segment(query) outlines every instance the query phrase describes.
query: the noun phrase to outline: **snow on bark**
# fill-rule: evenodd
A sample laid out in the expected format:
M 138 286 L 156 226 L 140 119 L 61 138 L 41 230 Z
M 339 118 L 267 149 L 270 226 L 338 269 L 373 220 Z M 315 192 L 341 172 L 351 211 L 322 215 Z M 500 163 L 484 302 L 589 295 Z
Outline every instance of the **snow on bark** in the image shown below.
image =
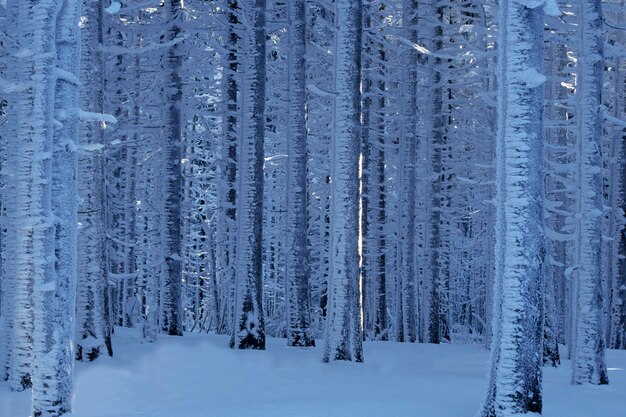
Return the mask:
M 44 291 L 53 279 L 53 217 L 51 203 L 51 172 L 52 140 L 54 132 L 54 80 L 53 76 L 55 60 L 54 32 L 58 7 L 55 1 L 48 0 L 43 2 L 25 1 L 19 3 L 17 12 L 19 52 L 17 77 L 20 82 L 28 83 L 29 87 L 21 90 L 17 97 L 16 109 L 18 121 L 14 160 L 8 162 L 14 173 L 15 186 L 6 205 L 16 208 L 7 227 L 7 236 L 14 239 L 15 258 L 12 264 L 14 322 L 8 380 L 12 390 L 22 390 L 31 386 L 35 369 L 44 365 L 41 360 L 48 347 L 45 342 L 46 331 L 53 326 L 48 314 L 52 306 L 45 302 L 48 298 L 54 301 L 53 291 Z M 34 364 L 34 350 L 39 353 L 38 363 Z M 39 322 L 35 329 L 35 321 Z
M 325 343 L 323 361 L 345 360 L 359 362 L 363 362 L 362 339 L 362 316 L 359 279 L 358 229 L 359 219 L 358 213 L 359 185 L 360 119 L 360 65 L 361 43 L 361 16 L 362 4 L 360 0 L 338 0 L 336 4 L 337 33 L 336 31 L 335 95 L 334 134 L 332 141 L 331 230 L 330 274 L 328 285 L 328 311 Z
M 219 284 L 221 292 L 225 295 L 221 311 L 221 319 L 217 326 L 217 332 L 221 334 L 230 333 L 234 326 L 234 308 L 233 304 L 235 283 L 235 267 L 237 247 L 236 222 L 237 204 L 237 183 L 238 169 L 237 165 L 238 149 L 238 134 L 237 126 L 240 121 L 240 117 L 238 101 L 238 91 L 240 82 L 238 72 L 240 64 L 237 58 L 237 53 L 241 40 L 237 30 L 240 12 L 237 1 L 232 0 L 227 2 L 228 29 L 224 35 L 225 40 L 224 75 L 225 80 L 222 86 L 223 106 L 223 119 L 221 153 L 218 175 L 220 179 L 217 186 L 219 199 L 217 216 L 216 235 L 216 279 Z
M 19 96 L 17 91 L 11 92 L 4 90 L 1 98 L 6 101 L 6 106 L 2 107 L 2 119 L 0 123 L 2 130 L 2 148 L 6 153 L 6 159 L 2 165 L 2 220 L 6 227 L 3 231 L 2 240 L 2 307 L 2 317 L 3 321 L 2 336 L 2 379 L 10 381 L 9 386 L 14 390 L 23 390 L 22 377 L 15 378 L 13 363 L 14 348 L 21 345 L 15 345 L 14 340 L 22 331 L 16 332 L 16 325 L 21 326 L 27 323 L 19 324 L 16 320 L 16 295 L 16 280 L 7 278 L 15 276 L 16 266 L 15 242 L 17 237 L 18 230 L 15 226 L 20 207 L 13 204 L 16 200 L 16 164 L 19 141 L 13 140 L 18 134 L 17 126 L 19 122 L 18 115 Z M 11 52 L 18 49 L 16 40 L 14 43 L 5 45 L 6 50 L 2 52 L 2 75 L 10 82 L 16 83 L 19 78 L 18 60 Z M 15 32 L 18 22 L 17 6 L 9 7 L 4 23 L 5 30 Z M 28 362 L 24 362 L 27 366 L 19 371 L 23 375 L 28 374 Z M 31 309 L 21 313 L 33 313 Z M 24 382 L 31 381 L 29 376 Z M 32 325 L 32 317 L 29 324 Z
M 237 212 L 236 216 L 237 238 L 237 249 L 235 267 L 235 318 L 231 346 L 240 349 L 265 349 L 265 333 L 262 300 L 262 226 L 263 184 L 263 162 L 265 87 L 265 8 L 266 4 L 265 0 L 241 0 L 242 13 L 245 17 L 241 59 L 242 76 L 241 80 L 242 114 L 238 147 Z
M 401 286 L 402 326 L 402 342 L 413 342 L 417 341 L 416 306 L 416 280 L 414 264 L 415 228 L 415 166 L 417 139 L 416 134 L 416 124 L 417 104 L 416 100 L 417 88 L 417 52 L 412 48 L 408 48 L 404 51 L 402 64 L 404 85 L 403 92 L 401 130 L 400 134 L 401 182 L 401 220 L 400 233 L 401 237 L 400 264 L 399 271 Z M 403 29 L 405 38 L 413 43 L 417 43 L 417 2 L 413 0 L 404 0 L 403 5 Z
M 442 156 L 444 143 L 443 132 L 443 115 L 442 59 L 435 55 L 422 56 L 424 64 L 424 73 L 420 74 L 426 82 L 428 93 L 421 97 L 422 130 L 418 133 L 420 141 L 417 151 L 418 165 L 418 193 L 425 195 L 416 214 L 416 221 L 423 225 L 422 239 L 424 243 L 418 250 L 418 262 L 423 265 L 423 285 L 421 289 L 422 296 L 420 308 L 423 324 L 421 322 L 422 340 L 432 343 L 439 343 L 449 337 L 444 313 L 445 283 L 445 272 L 442 267 L 443 263 L 442 236 L 442 193 L 444 185 L 442 183 Z M 443 47 L 442 38 L 442 9 L 438 7 L 437 0 L 428 0 L 420 3 L 420 15 L 425 20 L 433 18 L 434 22 L 418 26 L 420 39 L 430 51 L 437 53 Z
M 386 283 L 386 241 L 384 232 L 386 222 L 385 149 L 384 145 L 385 135 L 385 99 L 382 95 L 386 89 L 385 73 L 387 64 L 385 46 L 383 35 L 378 29 L 384 19 L 385 9 L 377 4 L 364 5 L 364 26 L 363 75 L 363 82 L 362 183 L 361 197 L 362 211 L 362 256 L 361 277 L 363 285 L 364 325 L 367 339 L 376 340 L 389 340 Z
M 289 4 L 289 77 L 288 81 L 289 95 L 289 116 L 286 143 L 288 151 L 287 182 L 287 205 L 286 290 L 288 307 L 287 318 L 287 341 L 289 346 L 315 346 L 315 341 L 311 332 L 309 285 L 309 257 L 307 245 L 307 180 L 306 176 L 307 164 L 307 143 L 305 113 L 305 87 L 306 77 L 305 54 L 305 0 L 291 0 Z
M 111 329 L 106 319 L 105 293 L 109 291 L 106 271 L 105 228 L 104 171 L 103 156 L 101 150 L 79 152 L 78 192 L 79 196 L 78 219 L 80 229 L 77 246 L 78 252 L 77 258 L 78 266 L 76 310 L 76 356 L 78 360 L 93 361 L 106 350 L 112 355 L 111 336 Z M 84 2 L 83 14 L 84 22 L 81 28 L 81 82 L 84 86 L 80 96 L 80 106 L 83 111 L 88 109 L 94 113 L 103 113 L 104 66 L 103 55 L 98 48 L 102 41 L 102 4 L 100 0 L 90 0 Z M 95 121 L 81 119 L 80 130 L 81 149 L 103 146 L 103 126 Z
M 577 110 L 579 139 L 577 152 L 578 160 L 577 176 L 578 182 L 577 211 L 577 248 L 578 267 L 574 273 L 576 279 L 574 293 L 574 341 L 572 359 L 573 368 L 572 383 L 608 384 L 608 378 L 604 355 L 603 310 L 601 276 L 601 253 L 598 249 L 602 247 L 602 223 L 603 203 L 602 172 L 603 120 L 601 112 L 604 63 L 604 35 L 602 15 L 602 5 L 600 0 L 581 0 L 579 38 L 579 74 L 577 88 Z
M 51 169 L 51 191 L 50 197 L 52 215 L 54 219 L 50 236 L 41 251 L 34 252 L 36 257 L 48 257 L 55 266 L 44 273 L 41 280 L 35 277 L 33 306 L 35 311 L 33 342 L 34 351 L 32 409 L 33 416 L 60 416 L 71 411 L 73 390 L 75 301 L 77 273 L 77 163 L 79 86 L 68 78 L 55 79 L 53 67 L 51 89 L 43 94 L 49 95 L 54 94 L 54 116 L 59 123 L 53 133 Z M 39 12 L 54 16 L 54 8 L 60 7 L 55 27 L 44 35 L 46 39 L 52 38 L 49 33 L 56 33 L 56 65 L 62 70 L 78 78 L 80 63 L 80 33 L 78 25 L 82 3 L 78 0 L 66 0 L 61 4 L 39 9 L 31 18 L 36 19 Z M 47 24 L 40 27 L 46 31 L 50 29 Z
M 496 281 L 494 289 L 493 335 L 488 394 L 479 415 L 483 417 L 508 417 L 515 414 L 540 413 L 542 408 L 541 377 L 543 325 L 542 288 L 543 234 L 542 230 L 543 174 L 542 164 L 543 158 L 542 108 L 543 90 L 540 83 L 528 83 L 528 74 L 541 72 L 543 60 L 543 13 L 541 9 L 531 8 L 524 1 L 514 0 L 499 4 L 498 59 L 498 130 L 496 146 Z
M 181 201 L 182 173 L 181 169 L 182 127 L 181 102 L 182 96 L 180 71 L 181 57 L 177 47 L 173 46 L 167 56 L 168 85 L 166 89 L 169 106 L 168 130 L 163 147 L 163 158 L 165 177 L 163 188 L 163 210 L 161 232 L 163 241 L 162 245 L 165 257 L 162 271 L 160 300 L 161 306 L 161 325 L 162 331 L 170 335 L 182 335 L 183 330 L 182 305 L 182 270 L 181 247 Z M 170 0 L 166 2 L 167 14 L 167 24 L 172 25 L 168 35 L 170 40 L 177 38 L 181 30 L 180 25 L 182 10 L 181 0 Z

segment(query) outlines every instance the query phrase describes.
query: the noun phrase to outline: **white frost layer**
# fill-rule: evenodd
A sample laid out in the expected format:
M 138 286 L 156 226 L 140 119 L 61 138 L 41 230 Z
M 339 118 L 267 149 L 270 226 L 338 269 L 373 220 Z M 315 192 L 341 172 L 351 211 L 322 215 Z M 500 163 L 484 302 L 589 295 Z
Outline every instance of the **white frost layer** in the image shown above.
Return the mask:
M 105 12 L 110 15 L 118 14 L 121 8 L 121 3 L 117 1 L 112 1 L 110 6 L 105 9 Z
M 520 81 L 524 82 L 529 88 L 534 88 L 539 86 L 543 84 L 547 79 L 544 75 L 540 73 L 534 68 L 531 68 L 524 71 L 519 74 Z

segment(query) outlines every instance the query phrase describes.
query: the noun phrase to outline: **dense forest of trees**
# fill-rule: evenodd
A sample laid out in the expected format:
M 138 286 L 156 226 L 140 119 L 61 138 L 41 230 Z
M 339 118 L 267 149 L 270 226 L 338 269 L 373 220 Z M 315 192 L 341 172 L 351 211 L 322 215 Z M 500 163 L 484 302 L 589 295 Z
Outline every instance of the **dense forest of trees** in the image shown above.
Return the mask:
M 91 361 L 116 352 L 112 337 L 116 326 L 137 327 L 146 342 L 155 342 L 159 334 L 210 333 L 229 335 L 233 349 L 264 349 L 266 337 L 283 337 L 289 346 L 310 347 L 323 338 L 323 361 L 364 361 L 363 341 L 478 344 L 491 348 L 489 383 L 479 417 L 500 417 L 542 412 L 542 366 L 559 366 L 562 354 L 572 361 L 572 384 L 608 384 L 604 348 L 626 349 L 626 252 L 623 147 L 626 135 L 626 6 L 623 0 L 373 0 L 0 0 L 0 293 L 2 378 L 13 391 L 32 389 L 32 416 L 53 417 L 71 412 L 74 360 Z

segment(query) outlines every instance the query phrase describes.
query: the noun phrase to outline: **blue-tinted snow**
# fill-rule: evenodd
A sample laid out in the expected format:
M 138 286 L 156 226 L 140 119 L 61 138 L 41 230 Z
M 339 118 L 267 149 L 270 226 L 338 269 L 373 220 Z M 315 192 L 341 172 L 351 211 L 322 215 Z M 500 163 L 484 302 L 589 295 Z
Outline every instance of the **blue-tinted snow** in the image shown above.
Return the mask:
M 488 352 L 480 346 L 400 344 L 388 342 L 364 343 L 365 363 L 321 363 L 322 348 L 310 349 L 286 348 L 284 340 L 268 339 L 268 351 L 236 351 L 228 348 L 228 337 L 199 335 L 176 337 L 162 336 L 155 345 L 140 343 L 140 335 L 126 329 L 116 329 L 114 340 L 117 358 L 103 358 L 92 364 L 77 363 L 77 374 L 74 417 L 410 417 L 474 417 L 485 392 Z M 543 417 L 624 417 L 626 401 L 626 351 L 607 351 L 607 358 L 611 386 L 573 386 L 569 385 L 571 368 L 567 361 L 558 369 L 545 369 Z M 0 382 L 0 417 L 27 417 L 29 413 L 29 393 L 9 393 L 6 384 Z

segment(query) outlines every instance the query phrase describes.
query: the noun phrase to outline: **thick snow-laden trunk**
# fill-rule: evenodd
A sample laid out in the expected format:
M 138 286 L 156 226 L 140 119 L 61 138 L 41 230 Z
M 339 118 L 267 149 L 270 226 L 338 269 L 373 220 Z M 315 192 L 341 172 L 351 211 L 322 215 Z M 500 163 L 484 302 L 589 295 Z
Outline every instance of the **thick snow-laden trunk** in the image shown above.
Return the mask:
M 360 0 L 338 0 L 336 4 L 337 36 L 336 42 L 335 113 L 334 135 L 332 139 L 331 232 L 330 273 L 328 287 L 328 313 L 323 361 L 343 360 L 363 362 L 362 341 L 362 318 L 359 272 L 358 234 L 360 123 L 360 70 L 362 5 Z
M 287 228 L 286 269 L 287 321 L 287 339 L 289 346 L 314 346 L 315 341 L 311 332 L 309 284 L 309 260 L 307 244 L 307 180 L 306 176 L 307 160 L 307 143 L 305 113 L 305 84 L 306 78 L 305 55 L 305 0 L 291 0 L 289 4 L 289 73 L 288 77 L 289 99 L 289 116 L 287 134 L 288 163 L 287 170 Z
M 579 139 L 577 152 L 578 161 L 577 174 L 578 180 L 577 213 L 577 258 L 579 263 L 574 275 L 577 279 L 574 294 L 574 342 L 572 360 L 573 366 L 572 383 L 577 384 L 587 383 L 596 384 L 608 384 L 608 378 L 604 356 L 604 347 L 601 272 L 602 224 L 603 208 L 602 167 L 602 142 L 603 134 L 602 97 L 604 62 L 604 33 L 601 0 L 581 0 L 579 38 L 580 45 L 577 87 L 577 110 Z
M 181 57 L 177 47 L 173 46 L 167 56 L 168 85 L 166 89 L 169 105 L 168 130 L 163 147 L 163 158 L 165 178 L 163 185 L 163 211 L 161 228 L 164 256 L 164 262 L 162 270 L 160 302 L 161 314 L 161 330 L 170 335 L 182 335 L 182 275 L 181 242 L 181 225 L 182 173 L 181 169 L 182 133 L 182 121 L 181 108 L 182 90 L 180 73 Z M 180 34 L 181 8 L 181 0 L 168 0 L 166 4 L 168 18 L 166 23 L 170 25 L 168 40 L 172 41 Z
M 11 262 L 10 277 L 13 282 L 12 295 L 13 324 L 8 381 L 12 390 L 22 390 L 31 386 L 34 368 L 42 365 L 41 360 L 46 356 L 40 355 L 38 364 L 34 364 L 34 349 L 41 353 L 48 351 L 45 338 L 47 329 L 54 326 L 48 314 L 51 305 L 46 306 L 45 299 L 54 299 L 53 264 L 54 249 L 53 232 L 53 218 L 51 202 L 51 176 L 52 142 L 54 131 L 54 79 L 55 51 L 54 36 L 58 6 L 56 1 L 25 1 L 13 6 L 18 8 L 18 39 L 19 43 L 17 81 L 25 85 L 16 98 L 17 135 L 13 160 L 8 161 L 9 168 L 13 171 L 15 184 L 6 207 L 15 207 L 15 211 L 11 211 L 10 221 L 7 225 L 7 236 L 13 240 L 14 258 Z M 34 324 L 35 319 L 39 324 L 35 330 Z
M 262 229 L 263 183 L 263 162 L 265 87 L 265 8 L 266 4 L 265 0 L 241 0 L 243 16 L 245 17 L 241 61 L 242 77 L 241 81 L 242 113 L 238 150 L 237 210 L 236 218 L 237 234 L 237 250 L 235 268 L 235 316 L 231 347 L 242 349 L 265 349 L 265 335 L 262 299 Z
M 94 360 L 106 351 L 112 355 L 111 336 L 111 327 L 106 318 L 108 308 L 105 295 L 109 290 L 106 263 L 105 236 L 106 236 L 105 217 L 103 146 L 103 125 L 93 120 L 83 120 L 80 125 L 80 141 L 82 150 L 79 154 L 78 192 L 79 198 L 78 215 L 79 229 L 77 246 L 78 250 L 77 261 L 78 262 L 76 324 L 76 359 L 86 361 Z M 81 82 L 85 87 L 81 90 L 80 101 L 81 109 L 92 113 L 102 113 L 104 106 L 104 67 L 103 54 L 98 49 L 102 42 L 102 2 L 98 0 L 86 0 L 83 9 L 84 22 L 81 28 Z
M 52 234 L 54 255 L 35 252 L 36 257 L 52 256 L 54 267 L 45 274 L 41 284 L 35 278 L 34 299 L 35 320 L 33 338 L 34 354 L 32 408 L 33 416 L 60 416 L 70 411 L 72 405 L 74 357 L 74 328 L 77 269 L 77 161 L 79 110 L 80 31 L 78 25 L 82 4 L 81 0 L 65 0 L 61 6 L 56 24 L 56 46 L 57 66 L 51 74 L 53 83 L 55 128 L 52 147 L 51 194 L 51 207 L 54 220 Z
M 496 281 L 494 289 L 493 339 L 488 394 L 479 415 L 483 417 L 501 417 L 532 412 L 540 413 L 542 408 L 541 377 L 543 326 L 542 272 L 543 242 L 542 216 L 543 186 L 542 162 L 543 158 L 542 110 L 544 77 L 541 73 L 543 61 L 543 10 L 521 0 L 512 0 L 500 4 L 499 16 L 498 57 L 498 130 L 496 146 Z
M 15 292 L 16 280 L 7 278 L 14 276 L 16 256 L 14 243 L 18 232 L 14 225 L 20 208 L 10 203 L 15 201 L 17 149 L 18 141 L 13 139 L 18 136 L 19 114 L 17 105 L 19 101 L 19 93 L 15 92 L 3 92 L 2 99 L 6 100 L 6 107 L 1 108 L 0 129 L 2 149 L 5 153 L 5 160 L 2 164 L 2 182 L 1 193 L 2 208 L 0 212 L 2 216 L 2 277 L 1 290 L 2 302 L 1 311 L 3 322 L 0 353 L 2 353 L 2 379 L 9 381 L 13 372 L 13 361 L 14 337 L 18 335 L 15 331 L 16 320 L 15 309 L 16 303 Z M 18 81 L 18 58 L 9 52 L 17 48 L 17 39 L 14 45 L 5 45 L 7 50 L 1 52 L 2 76 L 9 80 Z M 9 2 L 4 26 L 9 33 L 15 33 L 18 22 L 18 7 Z M 21 383 L 21 378 L 14 378 L 10 385 L 12 390 L 21 390 L 25 388 Z M 23 371 L 28 372 L 28 368 L 22 367 Z

